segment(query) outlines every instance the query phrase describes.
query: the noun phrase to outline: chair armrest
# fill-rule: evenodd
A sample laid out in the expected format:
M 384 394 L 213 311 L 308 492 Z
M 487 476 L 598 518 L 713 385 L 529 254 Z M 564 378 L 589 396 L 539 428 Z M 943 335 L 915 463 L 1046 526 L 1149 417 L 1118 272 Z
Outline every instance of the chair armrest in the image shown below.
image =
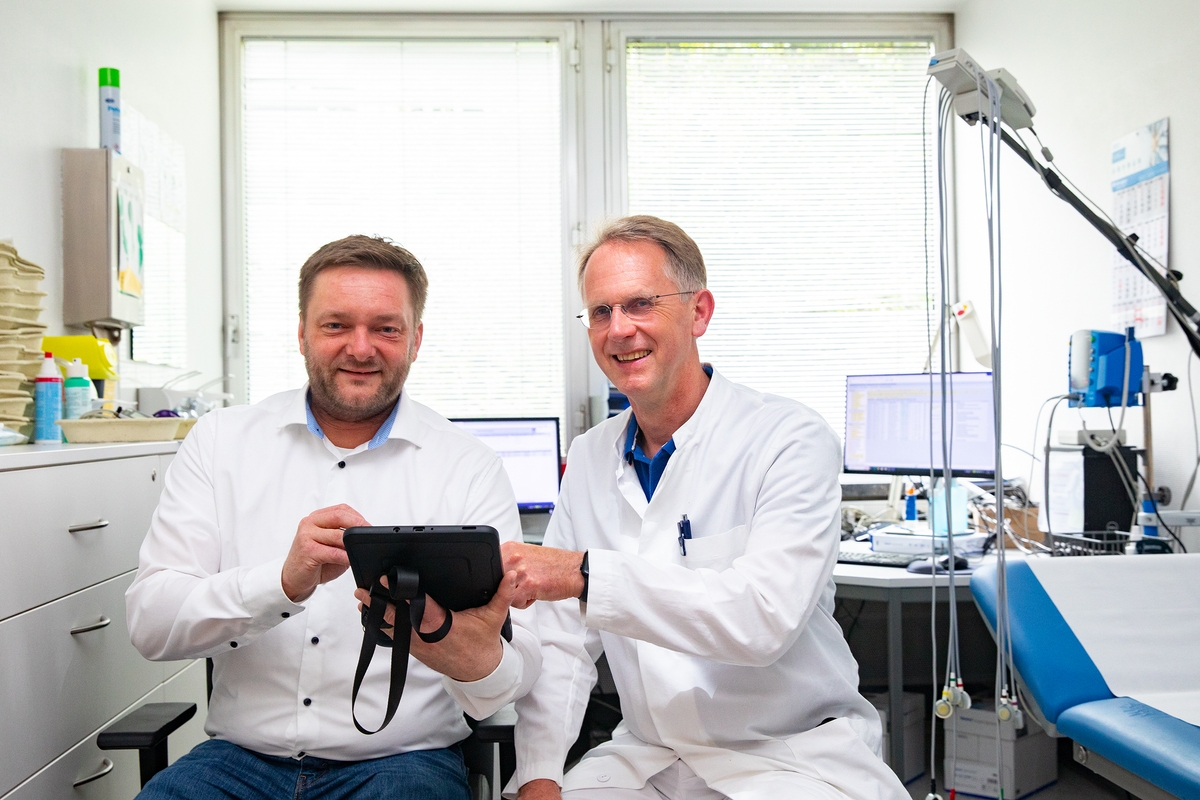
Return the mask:
M 514 706 L 510 703 L 485 719 L 475 724 L 474 735 L 479 741 L 487 743 L 512 743 L 514 739 L 514 728 L 517 717 Z
M 139 749 L 152 748 L 164 742 L 169 735 L 191 719 L 197 711 L 196 703 L 149 703 L 108 726 L 97 738 L 97 746 L 104 750 Z

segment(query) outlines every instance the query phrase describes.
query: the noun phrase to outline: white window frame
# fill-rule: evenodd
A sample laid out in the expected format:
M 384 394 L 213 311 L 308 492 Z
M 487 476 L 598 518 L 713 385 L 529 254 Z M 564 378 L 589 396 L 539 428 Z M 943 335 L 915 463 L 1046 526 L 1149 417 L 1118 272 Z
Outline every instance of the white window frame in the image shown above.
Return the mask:
M 583 307 L 576 283 L 576 250 L 603 219 L 625 215 L 628 209 L 625 102 L 625 45 L 630 39 L 719 41 L 772 40 L 929 40 L 938 52 L 953 47 L 953 16 L 946 14 L 761 14 L 541 15 L 283 14 L 226 12 L 220 15 L 223 204 L 224 360 L 235 402 L 246 402 L 243 308 L 245 299 L 242 115 L 243 40 L 256 38 L 437 39 L 555 39 L 561 43 L 562 73 L 563 329 L 565 444 L 607 415 L 607 380 L 593 360 L 585 330 L 574 318 L 574 309 Z M 947 175 L 950 189 L 950 298 L 957 297 L 953 190 L 953 173 Z M 954 363 L 958 362 L 957 336 L 953 336 Z M 946 167 L 953 170 L 952 153 Z
M 570 274 L 577 237 L 570 234 L 581 229 L 580 169 L 578 148 L 580 79 L 578 43 L 580 20 L 563 17 L 513 17 L 406 15 L 256 14 L 221 14 L 222 131 L 224 294 L 224 361 L 235 402 L 247 402 L 243 309 L 245 305 L 243 146 L 243 42 L 248 39 L 399 39 L 558 40 L 562 62 L 562 259 L 565 274 Z M 587 334 L 571 315 L 563 314 L 563 333 L 566 439 L 584 431 L 587 424 Z M 567 309 L 582 305 L 573 280 L 563 280 L 563 308 Z

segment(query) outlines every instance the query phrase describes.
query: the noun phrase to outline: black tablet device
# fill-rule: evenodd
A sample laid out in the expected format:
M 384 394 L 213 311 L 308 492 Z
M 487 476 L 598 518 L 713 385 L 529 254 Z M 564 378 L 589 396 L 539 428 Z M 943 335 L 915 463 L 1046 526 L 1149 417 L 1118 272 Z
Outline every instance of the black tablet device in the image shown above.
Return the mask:
M 357 586 L 371 593 L 370 605 L 363 609 L 364 638 L 352 689 L 352 718 L 357 729 L 368 736 L 388 726 L 398 707 L 406 683 L 411 631 L 428 643 L 438 643 L 453 628 L 453 613 L 487 605 L 496 593 L 504 574 L 497 530 L 489 526 L 436 526 L 351 527 L 344 531 L 343 541 Z M 391 675 L 385 715 L 382 724 L 374 730 L 367 730 L 356 717 L 355 705 L 364 677 L 378 646 L 391 648 Z M 433 632 L 419 631 L 427 595 L 449 611 L 442 626 Z M 393 626 L 384 625 L 388 602 L 398 606 Z M 511 642 L 512 636 L 511 618 L 505 618 L 500 635 Z M 388 588 L 384 588 L 379 578 L 388 577 Z M 398 607 L 408 605 L 407 614 Z M 392 634 L 382 633 L 388 627 Z
M 486 605 L 494 595 L 503 576 L 498 532 L 492 526 L 472 526 L 438 525 L 434 526 L 389 526 L 353 527 L 345 530 L 343 540 L 357 586 L 369 591 L 378 579 L 396 566 L 419 573 L 422 589 L 439 604 L 455 612 Z

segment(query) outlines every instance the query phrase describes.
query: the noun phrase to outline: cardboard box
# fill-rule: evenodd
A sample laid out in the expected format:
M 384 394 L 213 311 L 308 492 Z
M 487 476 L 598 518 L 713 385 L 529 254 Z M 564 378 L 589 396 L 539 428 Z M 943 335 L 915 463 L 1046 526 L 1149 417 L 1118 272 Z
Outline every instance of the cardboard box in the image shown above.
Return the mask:
M 1005 516 L 1016 535 L 1037 542 L 1044 542 L 1045 535 L 1038 527 L 1038 517 L 1039 507 L 1032 504 L 1029 508 L 1021 509 L 1005 508 Z M 1006 536 L 1007 547 L 1011 549 L 1016 547 Z
M 1002 784 L 1006 800 L 1014 800 L 1039 790 L 1057 780 L 1057 744 L 1035 723 L 1027 719 L 1024 729 L 1017 730 L 1012 722 L 998 724 L 992 704 L 980 704 L 966 710 L 958 710 L 945 724 L 944 764 L 947 788 L 955 789 L 956 793 L 978 797 L 997 798 Z M 1003 781 L 997 770 L 997 732 L 999 728 Z
M 885 692 L 864 695 L 879 712 L 883 729 L 883 759 L 897 774 L 903 783 L 907 784 L 924 774 L 927 767 L 926 737 L 926 710 L 924 706 L 924 697 L 921 693 L 904 692 L 902 698 L 904 713 L 904 753 L 905 767 L 903 771 L 897 770 L 891 762 L 890 735 L 888 725 L 888 713 L 889 695 Z

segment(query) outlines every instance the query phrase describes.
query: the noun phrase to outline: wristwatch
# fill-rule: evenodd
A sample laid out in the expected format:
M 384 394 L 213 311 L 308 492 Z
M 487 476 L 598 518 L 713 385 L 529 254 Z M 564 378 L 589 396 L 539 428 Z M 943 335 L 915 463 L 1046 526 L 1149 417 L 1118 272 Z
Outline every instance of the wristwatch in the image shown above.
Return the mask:
M 580 572 L 583 578 L 583 589 L 578 598 L 583 602 L 587 602 L 588 597 L 589 577 L 589 569 L 588 552 L 585 551 L 580 567 Z

